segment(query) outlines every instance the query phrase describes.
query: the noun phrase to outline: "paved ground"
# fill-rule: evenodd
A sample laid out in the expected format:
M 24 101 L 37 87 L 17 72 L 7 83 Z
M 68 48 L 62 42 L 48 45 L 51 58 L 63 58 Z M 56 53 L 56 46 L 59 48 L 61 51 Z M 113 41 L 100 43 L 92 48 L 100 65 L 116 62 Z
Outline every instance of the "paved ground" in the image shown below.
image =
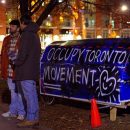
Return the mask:
M 8 107 L 8 105 L 6 104 L 0 104 L 0 130 L 36 130 L 34 129 L 43 130 L 51 130 L 53 129 L 49 129 L 45 127 L 42 125 L 41 124 L 39 128 L 34 127 L 36 128 L 19 128 L 15 125 L 17 125 L 18 122 L 19 124 L 19 121 L 13 118 L 14 119 L 10 118 L 5 118 L 1 116 L 2 113 L 6 111 L 7 111 Z
M 9 130 L 18 130 L 17 126 L 16 128 L 17 121 L 13 119 L 14 120 L 2 118 L 0 115 L 0 129 L 2 130 L 6 130 L 4 129 Z M 20 128 L 18 129 L 27 130 L 27 129 L 26 129 Z M 28 130 L 30 129 L 31 128 L 28 129 Z

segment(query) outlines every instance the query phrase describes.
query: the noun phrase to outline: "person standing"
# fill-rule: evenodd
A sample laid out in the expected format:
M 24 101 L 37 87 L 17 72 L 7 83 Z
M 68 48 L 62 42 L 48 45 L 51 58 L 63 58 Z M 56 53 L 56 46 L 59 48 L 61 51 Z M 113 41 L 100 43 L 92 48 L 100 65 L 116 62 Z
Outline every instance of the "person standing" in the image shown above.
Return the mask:
M 17 20 L 12 20 L 10 23 L 10 35 L 6 36 L 4 39 L 1 52 L 1 74 L 3 79 L 7 80 L 7 82 L 9 89 L 11 93 L 11 103 L 9 107 L 9 111 L 5 113 L 2 114 L 3 117 L 17 117 L 17 119 L 21 120 L 25 120 L 24 119 L 25 114 L 24 107 L 22 100 L 22 97 L 20 93 L 16 92 L 16 84 L 13 79 L 14 75 L 14 72 L 12 64 L 15 60 L 17 56 L 18 52 L 19 43 L 20 35 L 19 30 L 20 32 L 20 22 Z
M 36 81 L 40 80 L 39 79 L 40 71 L 40 54 L 41 50 L 40 41 L 39 37 L 37 33 L 39 29 L 39 27 L 36 23 L 32 22 L 31 18 L 29 15 L 25 15 L 21 17 L 20 22 L 21 23 L 20 26 L 22 31 L 20 41 L 20 46 L 17 59 L 16 58 L 15 65 L 15 79 L 16 81 L 20 81 L 27 105 L 27 116 L 25 121 L 18 124 L 16 125 L 19 127 L 28 127 L 32 126 L 39 125 L 39 112 L 38 97 L 36 89 Z

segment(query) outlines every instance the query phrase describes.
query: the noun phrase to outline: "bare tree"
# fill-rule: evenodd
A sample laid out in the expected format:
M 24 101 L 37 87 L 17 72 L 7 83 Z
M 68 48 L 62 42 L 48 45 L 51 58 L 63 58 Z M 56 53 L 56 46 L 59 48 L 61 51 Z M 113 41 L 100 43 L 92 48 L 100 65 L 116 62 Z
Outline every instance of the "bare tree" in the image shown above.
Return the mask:
M 46 0 L 38 0 L 35 4 L 31 6 L 31 4 L 32 0 L 19 0 L 20 6 L 20 8 L 21 16 L 26 14 L 30 14 L 28 15 L 32 16 L 38 11 L 41 9 L 43 2 L 46 2 Z M 63 0 L 63 2 L 60 2 L 59 4 L 59 0 L 50 0 L 50 1 L 44 8 L 42 12 L 37 20 L 37 24 L 40 26 L 42 23 L 48 16 L 53 10 L 56 6 L 60 4 L 65 2 L 65 1 L 69 1 L 67 0 Z
M 21 15 L 28 14 L 31 16 L 32 16 L 36 13 L 39 12 L 39 17 L 36 22 L 40 26 L 44 20 L 46 20 L 49 14 L 51 14 L 53 12 L 60 12 L 60 13 L 65 11 L 67 7 L 68 8 L 71 8 L 72 12 L 75 11 L 75 12 L 77 11 L 78 13 L 79 8 L 80 8 L 79 6 L 77 7 L 78 9 L 76 10 L 72 4 L 71 5 L 71 0 L 50 0 L 48 3 L 48 0 L 37 0 L 34 5 L 31 5 L 32 0 L 19 0 L 20 5 L 20 9 Z M 105 9 L 110 7 L 113 5 L 109 4 L 100 4 L 91 2 L 87 0 L 79 0 L 77 1 L 82 2 L 87 5 L 92 5 L 101 10 L 105 10 Z M 44 7 L 42 6 L 44 3 Z M 76 1 L 78 0 L 74 0 Z M 95 13 L 94 11 L 93 13 Z
M 48 16 L 58 4 L 58 0 L 50 0 L 49 4 L 47 5 L 45 9 L 42 13 L 37 21 L 37 24 L 40 25 L 42 24 L 43 20 L 45 20 Z

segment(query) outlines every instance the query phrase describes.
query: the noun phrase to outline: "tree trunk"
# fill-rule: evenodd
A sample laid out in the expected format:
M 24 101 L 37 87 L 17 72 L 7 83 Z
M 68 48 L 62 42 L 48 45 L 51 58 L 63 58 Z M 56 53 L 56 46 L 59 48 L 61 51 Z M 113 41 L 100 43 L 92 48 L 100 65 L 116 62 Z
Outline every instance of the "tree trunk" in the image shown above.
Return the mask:
M 20 2 L 20 8 L 21 16 L 26 15 L 24 14 L 29 14 L 28 7 L 28 0 L 19 0 Z

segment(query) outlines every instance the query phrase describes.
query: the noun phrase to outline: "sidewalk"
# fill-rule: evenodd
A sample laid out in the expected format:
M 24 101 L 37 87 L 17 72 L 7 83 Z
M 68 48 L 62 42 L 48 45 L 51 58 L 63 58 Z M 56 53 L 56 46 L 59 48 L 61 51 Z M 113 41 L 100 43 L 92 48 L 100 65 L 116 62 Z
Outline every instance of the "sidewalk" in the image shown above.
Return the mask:
M 18 128 L 16 125 L 19 121 L 15 119 L 9 118 L 5 118 L 1 116 L 1 114 L 7 110 L 8 106 L 5 104 L 0 104 L 0 126 L 0 130 L 36 130 L 34 129 L 41 130 L 51 130 L 53 129 L 49 129 L 43 126 L 41 126 L 38 128 Z

